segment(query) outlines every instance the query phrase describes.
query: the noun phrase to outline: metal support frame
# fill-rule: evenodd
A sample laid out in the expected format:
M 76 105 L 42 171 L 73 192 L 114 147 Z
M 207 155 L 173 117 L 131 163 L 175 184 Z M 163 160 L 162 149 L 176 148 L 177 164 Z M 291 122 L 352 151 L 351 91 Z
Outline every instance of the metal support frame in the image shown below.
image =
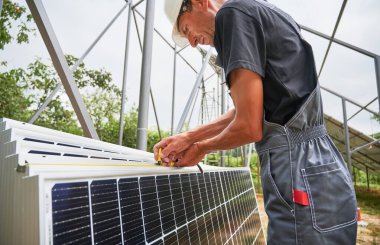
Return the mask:
M 153 94 L 151 87 L 150 86 L 149 92 L 152 102 L 153 111 L 154 111 L 157 128 L 158 130 L 159 138 L 162 139 L 161 133 L 158 116 L 155 104 L 155 102 Z M 139 44 L 141 52 L 143 52 L 143 47 L 141 39 L 140 34 L 137 23 L 135 12 L 137 12 L 137 10 L 133 9 L 139 4 L 137 4 L 132 7 L 134 19 L 135 21 L 135 25 L 137 33 Z M 145 18 L 140 14 L 140 15 L 145 21 Z M 141 3 L 142 1 L 138 2 Z M 154 27 L 153 29 L 155 30 Z
M 176 59 L 177 55 L 176 50 L 176 46 L 175 44 L 174 51 L 173 69 L 173 77 L 172 94 L 172 104 L 171 121 L 171 135 L 173 135 L 174 129 L 174 123 L 175 105 L 175 94 L 176 86 L 175 88 L 176 82 Z
M 358 114 L 365 109 L 375 101 L 379 98 L 377 97 L 374 98 L 374 99 L 369 102 L 362 108 L 361 108 L 351 116 L 348 118 L 348 122 L 350 120 Z
M 374 111 L 368 108 L 367 107 L 360 104 L 359 103 L 352 100 L 336 92 L 325 87 L 321 86 L 322 89 L 340 98 L 345 100 L 345 101 L 349 102 L 354 105 L 365 110 L 370 113 L 375 115 L 380 116 L 380 113 Z
M 300 25 L 301 28 L 306 31 L 323 38 L 329 40 L 329 47 L 332 42 L 336 43 L 350 49 L 374 59 L 376 75 L 377 90 L 378 96 L 377 95 L 379 106 L 379 113 L 380 111 L 380 60 L 380 56 L 376 54 L 360 48 L 340 40 L 329 36 L 317 31 L 302 25 Z M 343 1 L 342 9 L 344 9 L 346 2 L 347 1 Z M 340 20 L 340 18 L 343 12 L 341 11 L 338 21 Z M 327 52 L 325 58 L 325 60 L 327 56 Z M 363 108 L 363 105 L 359 107 Z
M 367 190 L 370 190 L 370 186 L 369 179 L 368 167 L 366 167 L 366 172 L 367 186 Z
M 195 72 L 197 73 L 196 69 L 180 54 L 187 46 L 178 50 L 157 30 L 153 27 L 154 17 L 154 0 L 146 1 L 146 20 L 140 12 L 135 8 L 145 0 L 141 0 L 133 5 L 132 2 L 127 0 L 127 4 L 122 9 L 71 69 L 72 73 L 83 61 L 83 60 L 99 40 L 127 6 L 129 6 L 127 36 L 124 64 L 123 85 L 121 103 L 119 133 L 119 144 L 122 143 L 125 103 L 125 99 L 127 60 L 129 45 L 130 17 L 132 9 L 140 43 L 142 47 L 135 14 L 136 11 L 145 21 L 145 28 L 143 58 L 141 74 L 140 100 L 137 145 L 138 149 L 146 150 L 147 136 L 147 128 L 149 104 L 149 100 L 146 95 L 148 89 L 151 97 L 157 125 L 160 135 L 160 130 L 153 95 L 150 86 L 150 80 L 153 32 L 155 32 L 174 50 L 173 85 L 171 129 L 171 134 L 178 133 L 182 128 L 191 107 L 193 112 L 195 105 L 194 96 L 198 96 L 199 88 L 199 80 L 203 77 L 203 73 L 208 61 L 204 62 L 198 76 L 175 132 L 174 132 L 175 87 L 176 61 L 177 55 Z M 86 136 L 97 137 L 96 132 L 73 79 L 72 75 L 67 68 L 67 64 L 46 14 L 42 4 L 41 0 L 27 0 L 27 2 L 51 56 L 55 67 L 68 95 L 84 131 Z M 380 141 L 376 140 L 365 145 L 356 148 L 350 151 L 350 146 L 348 121 L 363 110 L 364 110 L 380 117 L 380 113 L 367 108 L 378 98 L 379 108 L 380 112 L 380 101 L 379 96 L 364 106 L 326 88 L 321 88 L 341 98 L 343 107 L 345 137 L 347 156 L 347 162 L 349 169 L 352 175 L 351 156 L 352 154 Z M 331 46 L 333 42 L 370 57 L 374 58 L 378 96 L 380 93 L 380 56 L 349 44 L 335 38 L 335 34 L 344 11 L 347 1 L 348 0 L 344 0 L 331 37 L 302 25 L 301 28 L 316 35 L 329 40 L 329 44 L 325 54 L 324 59 L 319 72 L 320 76 Z M 60 82 L 31 119 L 30 122 L 34 122 L 59 90 L 63 86 Z M 349 102 L 361 108 L 347 120 L 346 102 Z M 222 84 L 221 93 L 221 114 L 225 113 L 226 104 L 224 87 Z M 225 157 L 226 151 L 221 151 L 221 165 L 225 167 Z M 249 166 L 251 150 L 248 156 L 247 163 Z M 2 6 L 2 0 L 0 0 L 0 13 Z M 204 81 L 206 81 L 215 74 L 213 74 Z M 210 49 L 207 56 L 211 53 Z M 366 169 L 368 173 L 368 167 Z
M 378 97 L 379 98 L 380 95 L 380 56 L 377 56 L 373 59 L 375 60 L 374 64 L 375 62 L 375 67 L 376 79 L 377 87 Z M 380 99 L 379 99 L 378 100 L 379 104 L 379 114 L 380 112 Z
M 53 64 L 59 76 L 76 114 L 84 132 L 84 135 L 95 139 L 99 139 L 93 123 L 84 103 L 74 79 L 61 48 L 50 22 L 43 5 L 41 0 L 27 0 L 27 3 L 35 21 L 47 48 L 51 58 L 52 58 Z
M 74 72 L 77 68 L 83 61 L 87 55 L 88 55 L 98 42 L 104 35 L 113 24 L 123 12 L 127 6 L 127 4 L 126 3 L 119 11 L 111 21 L 102 31 L 98 36 L 83 54 L 79 59 L 71 68 L 71 72 Z M 38 109 L 33 116 L 29 119 L 28 123 L 33 124 L 38 118 L 61 88 L 62 88 L 63 84 L 60 82 L 53 90 L 50 94 L 45 100 L 44 102 Z
M 197 91 L 200 83 L 202 81 L 203 75 L 209 60 L 211 56 L 212 50 L 212 48 L 210 48 L 207 53 L 205 58 L 201 69 L 199 73 L 198 74 L 197 78 L 192 90 L 185 107 L 179 122 L 175 131 L 175 134 L 177 134 L 181 131 L 188 113 L 190 109 L 190 107 Z
M 225 99 L 226 94 L 224 82 L 225 80 L 224 72 L 222 71 L 220 75 L 221 84 L 220 82 L 221 90 L 221 114 L 223 115 L 226 111 L 226 97 Z M 223 150 L 220 152 L 221 156 L 221 166 L 225 167 L 225 160 L 226 152 L 227 151 Z
M 351 175 L 352 176 L 351 156 L 350 145 L 349 129 L 347 119 L 346 101 L 343 97 L 342 99 L 342 103 L 343 115 L 344 124 L 345 142 L 346 150 L 347 164 L 347 168 L 348 168 Z
M 120 114 L 119 127 L 119 145 L 123 145 L 122 144 L 124 129 L 124 115 L 126 99 L 126 92 L 127 74 L 128 64 L 129 46 L 130 42 L 131 16 L 131 7 L 132 3 L 131 1 L 128 5 L 128 13 L 127 26 L 126 41 L 124 58 L 123 79 L 122 89 L 121 104 Z
M 347 0 L 344 0 L 342 4 L 342 6 L 336 22 L 333 32 L 329 41 L 329 42 L 324 58 L 319 71 L 318 76 L 319 77 L 322 71 L 328 55 L 332 44 L 332 40 L 330 40 L 335 38 L 335 35 L 338 28 L 341 18 L 345 9 L 346 3 L 347 5 Z
M 154 16 L 155 0 L 146 1 L 146 6 L 144 34 L 143 56 L 142 58 L 141 81 L 140 89 L 139 106 L 138 118 L 137 135 L 137 148 L 141 150 L 147 150 L 147 140 L 149 101 L 150 82 L 151 72 L 152 53 L 153 45 L 153 32 Z
M 380 142 L 380 139 L 377 139 L 371 142 L 356 148 L 351 151 L 351 155 L 356 152 L 359 151 L 364 148 L 369 147 L 372 145 L 376 144 L 376 143 Z

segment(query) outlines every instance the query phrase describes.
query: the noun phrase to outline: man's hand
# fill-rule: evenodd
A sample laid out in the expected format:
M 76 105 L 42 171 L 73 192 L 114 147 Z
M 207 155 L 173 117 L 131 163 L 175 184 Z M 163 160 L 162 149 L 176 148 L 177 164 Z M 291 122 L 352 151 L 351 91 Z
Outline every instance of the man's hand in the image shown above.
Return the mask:
M 189 166 L 193 166 L 197 164 L 202 160 L 205 155 L 205 152 L 200 148 L 198 143 L 194 143 L 185 151 L 179 159 L 179 160 L 176 164 L 176 166 L 181 167 Z
M 175 162 L 176 160 L 180 158 L 183 152 L 184 151 L 191 146 L 193 142 L 184 134 L 179 134 L 177 135 L 162 139 L 160 142 L 155 145 L 153 149 L 154 151 L 154 157 L 156 161 L 158 158 L 158 149 L 162 147 L 161 155 L 161 159 L 163 163 L 167 164 L 171 162 L 171 161 Z

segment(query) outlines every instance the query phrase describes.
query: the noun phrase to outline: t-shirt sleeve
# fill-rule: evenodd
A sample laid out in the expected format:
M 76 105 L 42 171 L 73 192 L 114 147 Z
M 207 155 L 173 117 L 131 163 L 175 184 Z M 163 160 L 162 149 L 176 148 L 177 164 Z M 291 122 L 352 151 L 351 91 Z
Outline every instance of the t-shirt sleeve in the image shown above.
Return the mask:
M 261 77 L 265 77 L 266 52 L 264 34 L 262 26 L 256 19 L 237 9 L 233 8 L 224 8 L 219 11 L 216 17 L 215 24 L 215 47 L 218 53 L 218 59 L 225 71 L 227 84 L 229 85 L 229 74 L 235 69 L 242 68 L 247 69 L 259 74 Z

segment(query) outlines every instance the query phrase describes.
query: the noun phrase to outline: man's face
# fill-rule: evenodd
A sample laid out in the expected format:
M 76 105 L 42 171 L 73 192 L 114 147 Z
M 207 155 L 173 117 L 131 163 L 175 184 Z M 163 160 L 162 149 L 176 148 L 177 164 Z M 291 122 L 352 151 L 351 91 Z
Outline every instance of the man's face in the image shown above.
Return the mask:
M 206 11 L 198 9 L 193 7 L 192 12 L 185 12 L 180 16 L 179 23 L 179 30 L 182 36 L 186 37 L 189 41 L 192 47 L 196 47 L 198 44 L 214 46 L 214 34 L 215 30 L 214 25 L 214 16 Z

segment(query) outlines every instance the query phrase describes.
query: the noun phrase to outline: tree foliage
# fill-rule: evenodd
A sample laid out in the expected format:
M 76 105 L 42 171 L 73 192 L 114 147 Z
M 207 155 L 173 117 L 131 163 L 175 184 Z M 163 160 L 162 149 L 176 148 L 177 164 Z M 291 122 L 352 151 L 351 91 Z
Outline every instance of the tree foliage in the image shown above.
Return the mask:
M 17 43 L 21 44 L 22 43 L 29 43 L 29 34 L 34 33 L 36 28 L 31 27 L 32 19 L 32 15 L 28 12 L 26 7 L 14 2 L 10 0 L 3 0 L 3 5 L 0 20 L 0 49 L 3 50 L 6 45 L 13 41 L 12 40 L 16 39 Z M 12 36 L 12 31 L 16 31 L 16 37 Z
M 59 80 L 55 71 L 51 64 L 45 64 L 40 59 L 36 59 L 25 70 L 20 68 L 10 70 L 0 73 L 0 116 L 22 121 L 28 121 L 34 113 L 35 109 L 41 106 L 46 99 L 58 84 Z M 121 92 L 118 87 L 113 84 L 111 74 L 103 69 L 97 70 L 87 68 L 83 62 L 74 73 L 74 77 L 84 99 L 85 104 L 91 116 L 100 139 L 104 141 L 117 144 L 119 136 L 119 116 L 121 104 L 120 100 Z M 58 93 L 39 117 L 35 123 L 37 125 L 79 135 L 83 134 L 78 122 L 69 102 L 64 93 Z M 136 139 L 138 112 L 136 108 L 133 108 L 124 115 L 124 131 L 122 143 L 125 146 L 136 148 Z M 153 145 L 160 140 L 157 131 L 148 131 L 148 150 L 152 151 Z M 66 58 L 69 65 L 73 65 L 78 59 L 67 54 Z M 169 132 L 162 132 L 163 135 L 167 136 Z M 2 63 L 2 68 L 6 67 L 6 63 Z
M 38 58 L 25 68 L 8 69 L 6 61 L 1 61 L 0 66 L 0 117 L 5 117 L 21 121 L 28 121 L 35 112 L 44 102 L 60 82 L 52 63 L 47 64 Z M 76 66 L 73 76 L 80 91 L 101 140 L 112 143 L 118 143 L 119 131 L 119 113 L 121 105 L 120 99 L 121 91 L 113 82 L 111 73 L 103 69 L 90 69 L 83 63 L 77 65 L 78 59 L 71 55 L 66 55 L 66 61 L 71 68 Z M 0 21 L 0 50 L 15 40 L 19 44 L 28 44 L 30 35 L 35 33 L 33 19 L 27 8 L 10 0 L 4 0 Z M 78 135 L 84 135 L 80 125 L 65 93 L 61 91 L 55 96 L 35 122 L 38 125 Z M 137 121 L 138 113 L 135 107 L 124 115 L 124 132 L 122 142 L 124 146 L 136 148 Z M 148 148 L 151 152 L 154 144 L 159 141 L 158 132 L 148 131 Z M 169 134 L 163 132 L 164 136 Z

